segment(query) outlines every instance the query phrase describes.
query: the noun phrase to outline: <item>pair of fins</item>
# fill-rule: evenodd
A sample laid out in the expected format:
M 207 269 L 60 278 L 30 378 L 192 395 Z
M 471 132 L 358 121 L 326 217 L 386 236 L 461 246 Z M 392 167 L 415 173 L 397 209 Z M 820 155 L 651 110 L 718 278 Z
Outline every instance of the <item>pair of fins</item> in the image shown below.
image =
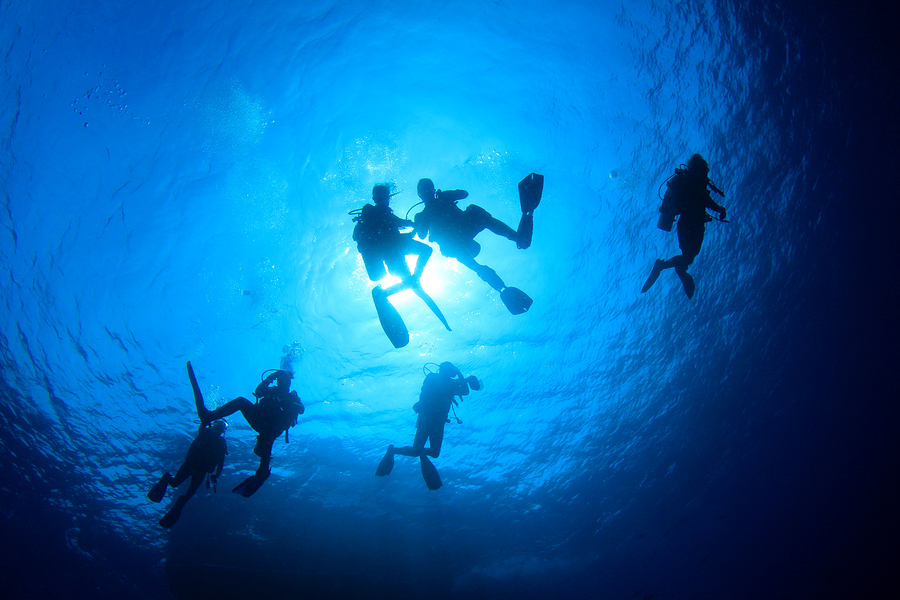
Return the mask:
M 183 508 L 188 500 L 187 496 L 182 495 L 177 499 L 175 503 L 165 515 L 158 522 L 160 526 L 166 529 L 171 528 L 179 519 Z M 168 487 L 172 481 L 172 477 L 169 473 L 165 473 L 161 479 L 151 488 L 147 495 L 151 501 L 157 503 L 161 502 L 164 497 Z
M 695 282 L 692 276 L 687 272 L 686 268 L 678 267 L 674 267 L 677 274 L 689 299 L 693 297 L 695 290 Z M 657 258 L 648 278 L 641 289 L 641 293 L 645 293 L 654 285 L 665 266 L 664 265 L 665 261 Z
M 429 490 L 433 491 L 442 487 L 442 481 L 436 468 L 425 454 L 420 454 L 420 460 L 421 472 L 424 479 Z M 391 445 L 377 467 L 376 472 L 376 476 L 386 476 L 390 474 L 394 465 L 394 447 Z
M 398 311 L 390 302 L 385 289 L 377 285 L 372 291 L 372 295 L 380 323 L 385 333 L 395 348 L 405 347 L 409 342 L 409 331 Z M 452 331 L 446 319 L 434 301 L 420 286 L 416 285 L 409 288 L 422 299 L 443 324 L 448 331 Z
M 518 189 L 522 214 L 517 231 L 516 245 L 520 249 L 526 249 L 531 246 L 533 235 L 533 213 L 540 203 L 542 195 L 544 176 L 536 173 L 531 173 L 519 182 Z M 529 310 L 534 301 L 523 291 L 514 287 L 504 287 L 500 293 L 502 301 L 512 315 L 522 314 Z
M 544 180 L 544 176 L 536 173 L 531 173 L 518 183 L 518 189 L 522 216 L 517 231 L 518 237 L 516 246 L 520 249 L 526 249 L 530 247 L 532 241 L 533 231 L 533 212 L 538 206 L 541 200 Z
M 202 423 L 206 424 L 211 421 L 211 412 L 206 407 L 190 361 L 187 361 L 187 369 L 194 396 L 196 411 Z M 246 498 L 248 498 L 254 494 L 268 478 L 268 472 L 264 475 L 258 473 L 246 479 L 233 489 L 232 491 Z M 160 500 L 165 491 L 165 476 L 151 491 L 148 495 L 153 502 L 158 502 L 151 494 L 159 494 Z M 162 484 L 161 491 L 157 489 Z

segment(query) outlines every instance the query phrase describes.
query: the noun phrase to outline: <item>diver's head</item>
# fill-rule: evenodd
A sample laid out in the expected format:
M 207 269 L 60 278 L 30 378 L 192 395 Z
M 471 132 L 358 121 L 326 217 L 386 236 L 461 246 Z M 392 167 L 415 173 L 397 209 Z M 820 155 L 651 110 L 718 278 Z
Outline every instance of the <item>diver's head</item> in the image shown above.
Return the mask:
M 707 162 L 700 154 L 693 154 L 688 160 L 687 165 L 690 172 L 698 176 L 704 177 L 708 176 L 709 170 L 709 166 Z
M 452 378 L 458 375 L 461 376 L 461 374 L 459 370 L 456 366 L 449 362 L 444 362 L 439 365 L 439 373 L 440 375 L 448 378 Z
M 209 430 L 217 435 L 224 435 L 227 428 L 227 423 L 223 420 L 214 420 L 209 425 Z
M 431 201 L 435 199 L 436 194 L 435 191 L 435 187 L 432 180 L 425 178 L 419 180 L 417 187 L 418 196 L 427 204 Z
M 390 194 L 390 189 L 388 185 L 381 184 L 373 186 L 372 195 L 373 200 L 377 206 L 386 206 L 389 204 Z
M 289 389 L 291 380 L 293 379 L 293 375 L 290 371 L 284 370 L 278 370 L 276 373 L 276 379 L 277 387 L 285 391 Z

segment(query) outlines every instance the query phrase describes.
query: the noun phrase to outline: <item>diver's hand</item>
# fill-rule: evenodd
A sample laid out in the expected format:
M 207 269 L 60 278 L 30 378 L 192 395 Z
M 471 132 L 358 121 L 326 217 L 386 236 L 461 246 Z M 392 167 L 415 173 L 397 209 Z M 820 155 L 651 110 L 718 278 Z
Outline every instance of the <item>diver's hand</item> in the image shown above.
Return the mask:
M 482 382 L 478 380 L 475 376 L 469 376 L 466 381 L 470 388 L 475 391 L 480 391 L 483 387 Z
M 727 209 L 723 208 L 719 211 L 720 218 L 721 220 L 725 220 L 726 218 L 726 210 Z

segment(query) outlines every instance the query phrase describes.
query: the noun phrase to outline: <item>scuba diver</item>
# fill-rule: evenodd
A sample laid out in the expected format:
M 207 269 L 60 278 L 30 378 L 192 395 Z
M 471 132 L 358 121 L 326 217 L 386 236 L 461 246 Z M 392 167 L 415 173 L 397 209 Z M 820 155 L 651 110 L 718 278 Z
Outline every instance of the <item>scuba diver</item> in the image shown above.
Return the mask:
M 167 471 L 147 494 L 148 498 L 158 504 L 164 497 L 168 487 L 177 488 L 190 476 L 191 481 L 185 493 L 178 498 L 173 506 L 159 521 L 160 526 L 167 529 L 171 527 L 177 522 L 186 503 L 195 493 L 203 482 L 204 478 L 208 474 L 206 486 L 215 485 L 223 469 L 227 447 L 224 435 L 228 424 L 222 420 L 203 422 L 189 448 L 183 463 L 174 477 Z M 188 367 L 195 398 L 195 404 L 202 405 L 203 401 L 201 393 L 195 382 L 189 362 Z
M 203 423 L 223 418 L 240 411 L 248 423 L 258 434 L 254 452 L 260 459 L 260 464 L 255 474 L 251 476 L 235 487 L 232 491 L 244 497 L 251 497 L 270 475 L 269 464 L 274 441 L 284 432 L 286 444 L 288 440 L 287 430 L 297 424 L 297 417 L 304 413 L 304 407 L 296 391 L 290 391 L 290 384 L 293 374 L 285 370 L 275 370 L 263 379 L 254 392 L 256 403 L 252 403 L 245 398 L 239 397 L 212 411 L 206 408 L 199 393 L 192 368 L 188 361 L 189 376 L 194 387 L 198 414 Z
M 378 315 L 384 330 L 395 347 L 399 348 L 407 345 L 409 341 L 408 331 L 399 314 L 389 302 L 388 297 L 405 290 L 410 289 L 423 300 L 449 331 L 450 327 L 437 305 L 421 286 L 420 279 L 433 250 L 430 246 L 414 239 L 413 233 L 400 233 L 400 229 L 414 226 L 413 222 L 396 216 L 389 205 L 391 195 L 388 185 L 380 184 L 373 187 L 372 196 L 375 204 L 365 204 L 362 208 L 351 212 L 356 223 L 353 234 L 370 280 L 374 282 L 381 281 L 389 272 L 403 281 L 385 289 L 380 285 L 373 288 L 372 294 Z M 406 259 L 407 255 L 417 255 L 414 273 L 410 271 Z
M 519 289 L 507 286 L 494 270 L 487 266 L 479 264 L 475 259 L 482 248 L 473 238 L 485 229 L 516 243 L 519 249 L 526 249 L 531 246 L 533 229 L 533 213 L 542 198 L 543 176 L 531 172 L 518 185 L 522 214 L 518 230 L 514 230 L 479 206 L 470 204 L 464 211 L 457 206 L 458 201 L 469 197 L 465 190 L 437 191 L 431 179 L 420 179 L 416 191 L 426 207 L 415 216 L 415 235 L 423 240 L 427 237 L 438 244 L 443 255 L 455 259 L 473 271 L 493 288 L 500 292 L 501 300 L 512 314 L 522 314 L 530 308 L 533 300 Z
M 688 297 L 692 299 L 695 289 L 695 282 L 687 270 L 699 253 L 704 239 L 705 223 L 714 219 L 705 211 L 709 209 L 719 213 L 718 221 L 729 223 L 726 219 L 726 209 L 718 204 L 712 199 L 709 189 L 724 197 L 724 193 L 708 178 L 709 166 L 700 154 L 693 154 L 687 162 L 686 168 L 677 168 L 675 173 L 667 182 L 667 188 L 660 211 L 661 213 L 657 227 L 670 232 L 675 216 L 680 214 L 677 226 L 677 234 L 682 254 L 666 260 L 657 259 L 641 291 L 645 293 L 652 287 L 664 269 L 673 268 L 681 281 Z
M 446 423 L 450 422 L 448 416 L 452 406 L 458 405 L 455 397 L 468 395 L 470 389 L 480 391 L 484 385 L 474 375 L 465 379 L 457 367 L 449 362 L 444 362 L 439 365 L 438 373 L 427 371 L 427 363 L 425 366 L 427 374 L 422 387 L 419 401 L 412 408 L 418 415 L 416 426 L 416 434 L 412 446 L 396 448 L 392 445 L 388 446 L 387 452 L 377 467 L 376 476 L 388 476 L 393 468 L 395 454 L 412 457 L 419 457 L 422 475 L 429 490 L 438 490 L 442 485 L 440 476 L 428 457 L 438 458 L 440 452 Z M 430 439 L 430 446 L 425 449 L 425 442 Z

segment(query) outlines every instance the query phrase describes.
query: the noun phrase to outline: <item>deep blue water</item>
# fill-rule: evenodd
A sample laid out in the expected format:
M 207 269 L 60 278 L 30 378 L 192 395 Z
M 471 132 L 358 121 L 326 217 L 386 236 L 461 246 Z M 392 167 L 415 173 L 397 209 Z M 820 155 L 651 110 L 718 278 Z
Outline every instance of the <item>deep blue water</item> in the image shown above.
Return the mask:
M 889 257 L 894 250 L 898 120 L 888 86 L 897 63 L 889 14 L 877 4 L 795 6 L 791 3 L 401 2 L 26 2 L 0 1 L 0 245 L 4 318 L 0 339 L 0 580 L 7 598 L 542 598 L 665 599 L 862 597 L 896 587 L 898 518 L 896 277 Z M 518 217 L 517 181 L 532 170 L 547 177 L 530 250 L 483 232 L 481 260 L 535 299 L 530 312 L 512 317 L 486 283 L 436 251 L 422 280 L 454 328 L 449 333 L 409 291 L 393 298 L 413 333 L 409 347 L 393 350 L 378 325 L 348 212 L 369 199 L 373 183 L 393 182 L 398 215 L 413 207 L 417 179 L 430 176 L 439 188 L 469 190 L 469 199 L 515 227 Z M 271 479 L 249 500 L 227 491 L 256 469 L 252 431 L 238 415 L 230 419 L 228 459 L 217 494 L 201 489 L 170 532 L 156 525 L 165 509 L 144 496 L 163 471 L 177 469 L 197 428 L 184 362 L 191 360 L 209 404 L 252 393 L 263 370 L 276 367 L 293 346 L 294 385 L 308 408 L 287 443 L 276 442 Z M 689 301 L 671 270 L 646 295 L 638 292 L 655 258 L 678 254 L 675 234 L 656 229 L 657 187 L 693 151 L 707 157 L 732 223 L 711 223 L 693 271 L 698 293 Z M 449 360 L 487 384 L 463 402 L 436 461 L 445 487 L 428 492 L 414 461 L 399 458 L 390 478 L 373 477 L 386 445 L 412 442 L 423 363 Z

